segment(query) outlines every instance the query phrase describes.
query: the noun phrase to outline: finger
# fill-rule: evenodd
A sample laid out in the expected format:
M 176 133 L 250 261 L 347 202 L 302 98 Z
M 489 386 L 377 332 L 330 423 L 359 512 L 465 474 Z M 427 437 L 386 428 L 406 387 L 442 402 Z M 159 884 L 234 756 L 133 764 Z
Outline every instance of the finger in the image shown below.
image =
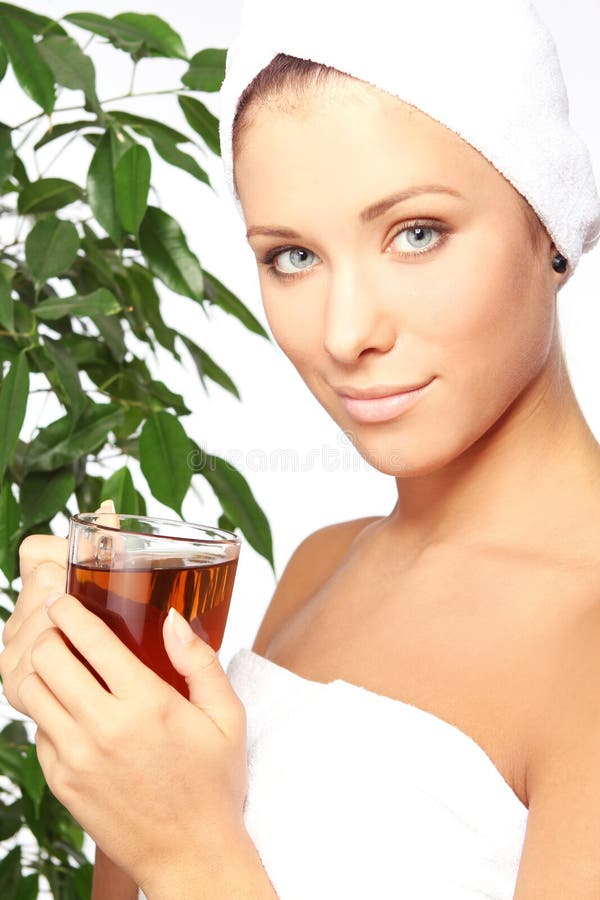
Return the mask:
M 40 676 L 36 672 L 32 672 L 29 676 L 22 681 L 19 687 L 19 701 L 25 710 L 27 715 L 44 731 L 55 746 L 61 742 L 75 739 L 74 721 L 57 699 L 51 692 Z
M 109 499 L 104 501 L 100 506 L 99 510 L 97 510 L 97 514 L 99 517 L 97 524 L 100 525 L 118 529 L 120 526 L 120 521 L 118 517 L 113 500 Z
M 54 561 L 43 561 L 37 566 L 23 579 L 23 586 L 13 612 L 5 624 L 2 636 L 2 640 L 5 646 L 11 641 L 24 622 L 37 609 L 43 608 L 44 598 L 53 593 L 65 591 L 66 576 L 65 567 Z
M 110 565 L 114 565 L 116 557 L 123 549 L 123 538 L 117 534 L 120 528 L 120 518 L 115 512 L 114 502 L 106 499 L 93 514 L 85 520 L 89 527 L 80 530 L 76 537 L 76 548 L 75 552 L 77 562 L 86 566 L 106 568 Z M 80 526 L 81 522 L 75 519 L 75 523 Z M 67 589 L 71 589 L 68 584 Z
M 44 632 L 35 643 L 31 652 L 31 666 L 51 692 L 73 719 L 88 727 L 100 718 L 108 718 L 112 713 L 111 706 L 115 699 L 101 686 L 95 677 L 70 649 L 56 627 L 52 627 Z
M 245 715 L 243 706 L 221 666 L 216 653 L 209 645 L 195 634 L 187 622 L 175 609 L 171 608 L 163 626 L 163 636 L 165 648 L 174 667 L 186 680 L 188 686 L 190 702 L 207 714 L 219 729 L 228 737 L 238 736 L 241 728 L 245 728 Z
M 52 535 L 30 535 L 22 541 L 19 547 L 20 574 L 22 579 L 27 578 L 36 567 L 45 562 L 53 562 L 65 569 L 67 564 L 67 539 Z
M 113 695 L 120 698 L 142 691 L 156 690 L 163 682 L 134 655 L 99 617 L 90 611 L 74 597 L 68 594 L 63 594 L 48 606 L 47 613 L 53 624 L 59 628 L 72 644 L 105 682 Z
M 58 758 L 57 750 L 47 734 L 42 729 L 38 727 L 35 734 L 34 739 L 38 761 L 44 773 L 48 785 L 54 784 L 54 774 Z
M 45 630 L 54 627 L 47 614 L 44 605 L 42 607 L 33 611 L 6 645 L 0 656 L 0 673 L 2 677 L 4 693 L 11 704 L 18 708 L 17 686 L 32 671 L 31 656 L 31 650 L 35 642 Z

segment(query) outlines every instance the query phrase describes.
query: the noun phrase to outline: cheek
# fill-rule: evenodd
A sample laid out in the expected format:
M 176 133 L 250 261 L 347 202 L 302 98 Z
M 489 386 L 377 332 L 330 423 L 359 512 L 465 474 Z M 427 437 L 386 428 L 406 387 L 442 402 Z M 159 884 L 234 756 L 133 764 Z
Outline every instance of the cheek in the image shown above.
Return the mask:
M 509 253 L 481 256 L 487 263 L 478 267 L 465 265 L 456 271 L 455 289 L 438 288 L 437 315 L 431 318 L 426 339 L 434 355 L 438 354 L 440 371 L 445 380 L 456 422 L 471 423 L 474 428 L 490 426 L 540 371 L 548 357 L 555 325 L 554 307 L 545 290 L 538 268 L 526 253 L 522 260 L 514 249 Z
M 303 291 L 296 286 L 291 286 L 286 293 L 286 286 L 271 285 L 271 276 L 264 274 L 259 277 L 264 310 L 270 329 L 277 344 L 302 375 L 306 372 L 314 361 L 319 350 L 318 313 L 313 304 L 310 308 L 310 296 L 303 297 Z

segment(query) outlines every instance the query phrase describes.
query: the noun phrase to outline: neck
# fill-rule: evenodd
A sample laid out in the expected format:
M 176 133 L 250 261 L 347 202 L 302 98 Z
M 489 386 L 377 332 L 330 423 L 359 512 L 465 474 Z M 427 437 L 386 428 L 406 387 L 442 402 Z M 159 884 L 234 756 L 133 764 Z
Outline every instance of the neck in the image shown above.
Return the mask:
M 391 517 L 404 537 L 413 545 L 420 548 L 440 542 L 464 542 L 551 550 L 581 538 L 581 523 L 597 514 L 600 491 L 600 447 L 586 422 L 573 391 L 560 345 L 557 339 L 542 371 L 484 436 L 442 469 L 420 476 L 397 479 L 398 500 Z

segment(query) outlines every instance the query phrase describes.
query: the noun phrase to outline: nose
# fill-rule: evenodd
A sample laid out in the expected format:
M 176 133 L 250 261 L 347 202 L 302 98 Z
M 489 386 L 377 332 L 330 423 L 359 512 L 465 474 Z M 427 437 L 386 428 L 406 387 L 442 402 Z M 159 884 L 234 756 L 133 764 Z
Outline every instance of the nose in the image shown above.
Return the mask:
M 324 334 L 323 344 L 326 351 L 336 362 L 343 364 L 351 364 L 367 351 L 387 352 L 392 349 L 396 341 L 396 328 L 389 311 L 382 299 L 378 297 L 376 281 L 357 271 L 356 267 L 352 266 L 332 272 L 325 309 Z

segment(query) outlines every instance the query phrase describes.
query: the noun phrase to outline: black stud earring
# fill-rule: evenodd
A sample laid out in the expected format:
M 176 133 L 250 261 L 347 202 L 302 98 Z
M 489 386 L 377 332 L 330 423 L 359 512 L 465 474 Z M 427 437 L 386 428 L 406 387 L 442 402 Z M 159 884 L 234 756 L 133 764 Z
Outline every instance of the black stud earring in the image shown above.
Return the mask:
M 568 265 L 568 261 L 561 253 L 557 253 L 552 260 L 552 264 L 553 268 L 557 273 L 562 274 L 566 272 Z

